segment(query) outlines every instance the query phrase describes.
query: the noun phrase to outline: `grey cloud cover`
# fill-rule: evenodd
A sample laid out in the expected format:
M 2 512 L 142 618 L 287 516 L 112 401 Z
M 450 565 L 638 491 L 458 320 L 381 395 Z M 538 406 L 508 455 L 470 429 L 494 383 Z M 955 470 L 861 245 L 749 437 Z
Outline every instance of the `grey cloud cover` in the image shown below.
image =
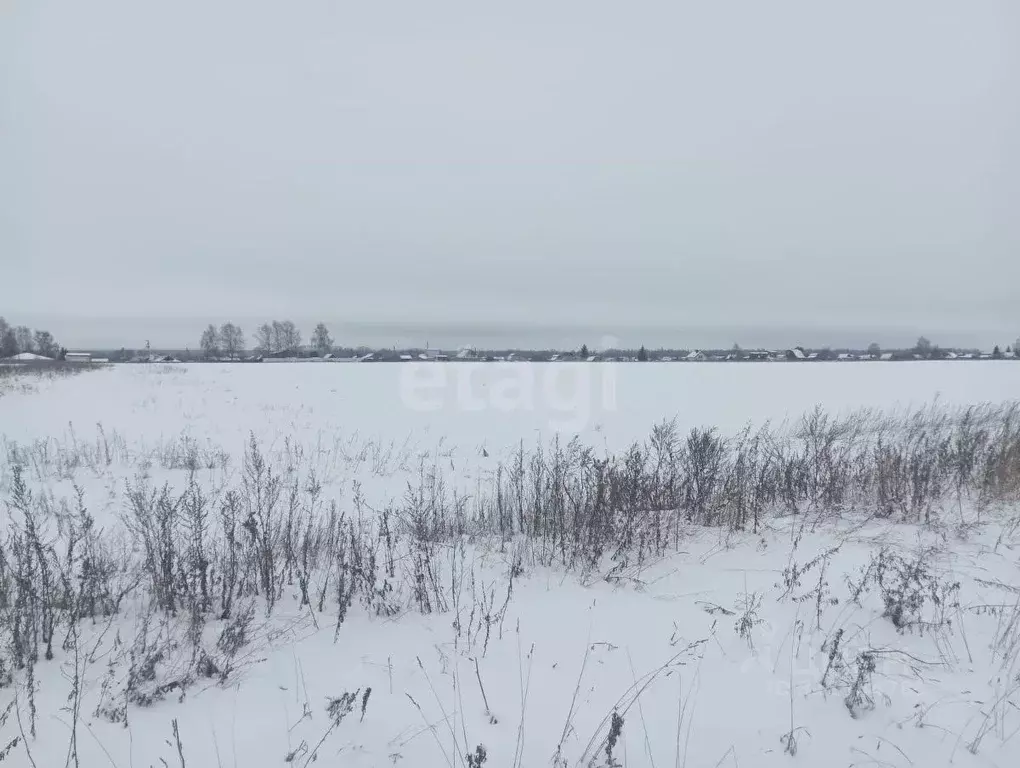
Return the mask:
M 361 3 L 320 0 L 180 0 L 176 2 L 0 0 L 0 315 L 48 326 L 69 344 L 194 344 L 204 322 L 289 316 L 306 326 L 327 319 L 342 342 L 452 343 L 504 339 L 532 345 L 578 343 L 607 333 L 633 344 L 901 343 L 922 331 L 947 344 L 1009 342 L 1020 333 L 1020 7 L 1011 0 L 688 2 L 479 2 Z

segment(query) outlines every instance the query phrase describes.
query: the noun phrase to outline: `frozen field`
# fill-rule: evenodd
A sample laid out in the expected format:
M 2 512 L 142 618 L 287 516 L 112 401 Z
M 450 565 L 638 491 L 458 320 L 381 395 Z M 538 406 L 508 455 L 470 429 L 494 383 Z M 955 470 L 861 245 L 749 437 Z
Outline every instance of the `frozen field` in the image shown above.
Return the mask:
M 818 405 L 834 416 L 866 407 L 894 413 L 940 402 L 953 407 L 1020 399 L 1020 365 L 1007 362 L 979 363 L 926 362 L 892 364 L 429 364 L 120 365 L 79 377 L 45 380 L 33 390 L 0 399 L 0 433 L 6 442 L 49 441 L 52 448 L 102 441 L 123 452 L 129 466 L 140 454 L 177 452 L 184 438 L 207 456 L 216 452 L 239 458 L 252 433 L 272 451 L 300 450 L 334 494 L 344 494 L 355 480 L 377 506 L 405 492 L 405 484 L 393 476 L 418 470 L 424 457 L 444 474 L 447 482 L 469 492 L 511 452 L 577 436 L 598 451 L 619 452 L 648 436 L 655 424 L 674 418 L 681 433 L 693 427 L 713 427 L 728 436 L 747 426 L 794 421 Z M 94 488 L 99 479 L 85 475 L 76 480 Z
M 188 766 L 632 767 L 820 765 L 877 766 L 1013 766 L 1020 763 L 1020 431 L 1020 364 L 928 362 L 904 364 L 355 365 L 325 364 L 120 366 L 16 387 L 0 397 L 0 490 L 5 529 L 0 548 L 0 758 L 15 766 Z M 835 418 L 867 407 L 887 416 L 816 422 L 808 435 L 799 418 L 816 406 Z M 962 421 L 957 407 L 992 404 Z M 713 426 L 726 441 L 689 429 Z
M 132 440 L 150 441 L 186 433 L 236 451 L 252 430 L 264 437 L 286 436 L 303 441 L 333 438 L 336 433 L 427 444 L 443 440 L 465 452 L 481 446 L 497 449 L 550 436 L 557 431 L 617 450 L 647 435 L 653 424 L 676 416 L 680 427 L 712 426 L 730 434 L 748 423 L 797 417 L 819 404 L 831 413 L 864 407 L 890 410 L 928 404 L 935 400 L 966 405 L 1020 398 L 1020 365 L 1005 361 L 984 363 L 947 362 L 851 364 L 538 364 L 362 365 L 326 364 L 117 366 L 82 377 L 45 382 L 34 396 L 13 397 L 0 403 L 4 435 L 13 440 L 64 436 L 71 425 L 81 434 L 93 433 L 97 423 Z

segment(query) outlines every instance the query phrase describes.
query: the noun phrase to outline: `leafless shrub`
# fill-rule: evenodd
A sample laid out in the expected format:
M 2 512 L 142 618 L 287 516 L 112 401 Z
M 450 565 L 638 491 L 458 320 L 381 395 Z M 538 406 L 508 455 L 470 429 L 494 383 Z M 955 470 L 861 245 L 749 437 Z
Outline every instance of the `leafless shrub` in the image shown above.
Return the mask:
M 875 704 L 873 695 L 871 691 L 872 677 L 876 669 L 876 659 L 873 653 L 866 651 L 858 653 L 850 669 L 850 683 L 849 690 L 844 699 L 844 703 L 851 716 L 856 719 L 865 711 L 874 709 Z
M 942 582 L 930 569 L 930 552 L 922 551 L 909 560 L 887 548 L 882 548 L 874 557 L 876 565 L 872 572 L 879 588 L 885 608 L 883 615 L 901 632 L 909 631 L 930 632 L 951 628 L 953 620 L 946 615 L 949 610 L 958 607 L 959 582 Z
M 345 692 L 338 697 L 330 697 L 326 708 L 329 719 L 329 726 L 317 744 L 309 752 L 302 766 L 307 766 L 314 762 L 318 759 L 318 751 L 326 740 L 342 723 L 347 716 L 353 712 L 360 696 L 361 719 L 363 720 L 372 688 L 366 688 L 363 694 L 360 689 L 353 692 Z
M 245 455 L 243 485 L 243 497 L 246 516 L 242 526 L 248 537 L 249 547 L 253 555 L 254 567 L 258 576 L 257 584 L 267 604 L 267 612 L 271 612 L 277 598 L 280 579 L 278 571 L 278 546 L 282 533 L 282 523 L 279 506 L 282 490 L 281 479 L 263 455 L 254 434 L 251 434 Z
M 747 643 L 749 650 L 754 651 L 753 632 L 754 628 L 763 622 L 758 613 L 762 605 L 763 599 L 759 593 L 745 593 L 741 597 L 734 626 L 736 633 Z

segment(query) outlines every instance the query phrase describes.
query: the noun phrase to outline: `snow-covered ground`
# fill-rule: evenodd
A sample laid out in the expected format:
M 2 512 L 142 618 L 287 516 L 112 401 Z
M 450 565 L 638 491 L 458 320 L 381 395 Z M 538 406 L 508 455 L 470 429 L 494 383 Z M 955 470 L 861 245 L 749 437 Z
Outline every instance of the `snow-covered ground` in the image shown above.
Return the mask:
M 233 656 L 218 645 L 231 622 L 152 610 L 152 593 L 130 568 L 109 578 L 126 589 L 119 612 L 57 627 L 53 658 L 14 672 L 0 696 L 0 753 L 11 766 L 221 766 L 599 766 L 943 765 L 1014 766 L 1020 757 L 1020 507 L 1000 496 L 990 501 L 959 494 L 923 524 L 908 524 L 847 503 L 835 514 L 768 515 L 755 530 L 683 525 L 667 551 L 640 558 L 604 559 L 568 570 L 528 535 L 465 535 L 430 541 L 423 609 L 414 550 L 398 550 L 386 593 L 355 600 L 339 621 L 333 571 L 311 572 L 311 605 L 301 605 L 300 575 L 281 573 L 280 598 L 271 615 L 257 598 L 245 641 Z M 731 435 L 747 424 L 793 420 L 818 404 L 831 414 L 866 407 L 892 412 L 938 401 L 951 405 L 1003 402 L 1020 394 L 1020 364 L 921 363 L 870 365 L 430 365 L 118 366 L 0 396 L 0 483 L 6 528 L 23 524 L 14 493 L 14 464 L 48 515 L 43 539 L 65 545 L 79 490 L 116 562 L 142 561 L 129 488 L 186 490 L 190 479 L 210 498 L 210 517 L 217 521 L 228 490 L 246 482 L 245 449 L 253 435 L 273 464 L 300 480 L 300 492 L 324 519 L 330 504 L 381 542 L 377 519 L 388 508 L 412 504 L 426 472 L 440 474 L 451 509 L 473 509 L 519 450 L 575 436 L 607 456 L 647 437 L 656 423 L 675 417 L 680 430 L 707 425 Z M 208 647 L 220 671 L 176 687 L 176 671 L 196 668 L 197 647 Z M 122 705 L 133 689 L 156 700 Z M 15 594 L 16 571 L 8 571 L 3 598 Z M 318 587 L 330 590 L 319 611 Z
M 559 431 L 617 450 L 647 435 L 654 423 L 676 416 L 681 427 L 711 426 L 730 433 L 749 422 L 797 417 L 818 404 L 830 412 L 863 407 L 893 408 L 930 403 L 937 398 L 956 404 L 999 402 L 1020 394 L 1020 365 L 1008 360 L 977 363 L 937 361 L 913 363 L 745 364 L 399 364 L 161 365 L 116 366 L 75 379 L 44 382 L 41 393 L 3 404 L 3 432 L 11 439 L 21 440 L 65 435 L 71 423 L 83 435 L 100 423 L 108 430 L 148 441 L 185 432 L 235 449 L 253 429 L 257 434 L 307 440 L 358 433 L 367 437 L 437 443 L 441 440 L 468 452 L 482 446 L 496 449 Z

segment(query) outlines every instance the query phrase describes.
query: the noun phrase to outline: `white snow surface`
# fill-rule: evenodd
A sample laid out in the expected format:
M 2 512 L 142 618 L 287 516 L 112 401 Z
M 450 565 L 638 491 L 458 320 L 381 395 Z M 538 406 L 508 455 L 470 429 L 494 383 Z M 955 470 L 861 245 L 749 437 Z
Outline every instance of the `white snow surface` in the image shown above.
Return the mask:
M 259 615 L 250 666 L 226 687 L 211 681 L 147 707 L 130 707 L 125 725 L 95 715 L 107 670 L 102 652 L 84 674 L 77 750 L 81 767 L 181 765 L 171 727 L 176 720 L 186 766 L 240 766 L 244 768 L 311 764 L 345 766 L 468 767 L 465 754 L 484 744 L 488 766 L 819 766 L 1015 766 L 1020 764 L 1020 536 L 1017 508 L 973 510 L 963 505 L 937 525 L 924 527 L 853 518 L 802 530 L 792 519 L 773 519 L 757 534 L 690 528 L 679 553 L 620 573 L 571 573 L 530 564 L 517 576 L 502 620 L 488 627 L 478 612 L 483 592 L 502 605 L 510 582 L 511 549 L 475 540 L 449 547 L 443 576 L 451 606 L 448 612 L 377 617 L 356 604 L 335 637 L 335 617 L 299 608 L 294 588 L 270 618 Z M 198 474 L 211 489 L 233 480 L 249 433 L 318 474 L 328 496 L 347 508 L 359 493 L 374 510 L 403 495 L 423 460 L 440 467 L 453 486 L 469 494 L 515 446 L 575 435 L 603 450 L 620 451 L 665 418 L 733 433 L 747 423 L 793 419 L 817 404 L 834 413 L 863 407 L 896 410 L 938 401 L 963 405 L 1016 398 L 1020 391 L 1020 364 L 923 364 L 558 365 L 121 365 L 0 396 L 1 447 L 44 445 L 47 467 L 28 471 L 32 492 L 70 499 L 79 486 L 99 524 L 115 530 L 125 507 L 124 483 L 140 474 L 183 486 L 187 473 L 176 456 L 184 436 L 210 466 Z M 883 547 L 908 561 L 923 561 L 941 583 L 959 583 L 958 598 L 938 615 L 952 622 L 932 631 L 898 631 L 876 597 L 855 604 L 851 585 Z M 68 764 L 70 657 L 61 651 L 37 666 L 38 735 L 27 741 L 37 768 Z M 146 597 L 137 590 L 114 626 L 83 624 L 83 641 L 100 645 L 135 637 Z M 842 632 L 843 686 L 823 685 L 835 634 Z M 330 731 L 328 699 L 358 691 L 353 713 Z M 787 595 L 783 574 L 839 546 L 823 570 L 816 564 Z M 69 446 L 85 445 L 107 459 L 74 466 L 60 463 Z M 857 672 L 871 662 L 858 690 L 875 705 L 850 709 L 845 700 Z M 609 756 L 604 741 L 614 710 L 623 716 L 622 734 Z M 12 714 L 0 730 L 0 748 L 20 732 Z M 6 756 L 9 765 L 30 766 L 23 743 Z M 0 496 L 10 492 L 10 466 L 0 458 Z M 0 688 L 0 713 L 13 698 L 17 685 Z M 427 397 L 414 388 L 438 374 Z
M 940 401 L 963 405 L 1012 399 L 1020 395 L 1020 366 L 1010 361 L 975 363 L 929 361 L 854 365 L 779 363 L 700 364 L 526 363 L 423 363 L 336 365 L 278 364 L 273 366 L 199 364 L 119 365 L 73 379 L 43 382 L 42 392 L 6 401 L 0 408 L 3 433 L 11 440 L 64 436 L 70 424 L 85 434 L 98 424 L 132 438 L 154 439 L 186 433 L 235 449 L 252 429 L 259 436 L 289 436 L 307 441 L 338 434 L 427 443 L 442 441 L 467 452 L 483 445 L 498 449 L 561 432 L 616 451 L 646 436 L 654 423 L 677 416 L 680 427 L 713 426 L 728 434 L 748 423 L 798 417 L 818 404 L 833 413 L 864 407 L 897 409 Z

